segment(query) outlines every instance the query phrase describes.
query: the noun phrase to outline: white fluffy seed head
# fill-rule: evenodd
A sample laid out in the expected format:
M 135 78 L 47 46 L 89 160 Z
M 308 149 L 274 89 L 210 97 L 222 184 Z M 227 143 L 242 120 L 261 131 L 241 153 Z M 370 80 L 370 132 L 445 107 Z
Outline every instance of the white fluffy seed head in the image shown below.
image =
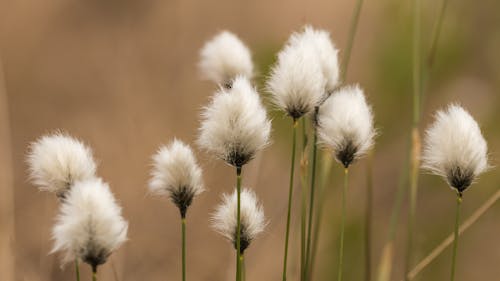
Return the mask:
M 205 44 L 200 53 L 200 60 L 199 67 L 204 78 L 211 80 L 220 85 L 230 86 L 234 78 L 240 75 L 248 78 L 252 78 L 253 72 L 253 65 L 250 51 L 246 45 L 234 34 L 228 31 L 222 31 Z
M 373 124 L 373 116 L 372 111 L 366 100 L 362 90 L 357 86 L 349 86 L 340 89 L 332 94 L 319 108 L 318 119 L 318 134 L 320 143 L 333 150 L 337 160 L 347 168 L 353 161 L 363 156 L 373 146 L 375 134 L 376 135 Z
M 271 126 L 266 111 L 261 102 L 259 95 L 251 84 L 247 78 L 240 76 L 235 79 L 231 89 L 227 89 L 221 88 L 214 96 L 209 106 L 205 108 L 202 114 L 202 121 L 198 142 L 200 147 L 215 155 L 229 164 L 237 167 L 241 167 L 253 158 L 257 151 L 268 145 Z
M 460 193 L 467 189 L 477 176 L 486 171 L 488 167 L 487 143 L 483 137 L 479 126 L 470 114 L 460 106 L 456 105 L 450 105 L 445 110 L 441 110 L 436 113 L 434 122 L 427 130 L 425 134 L 424 147 L 422 161 L 422 166 L 429 171 L 444 178 L 452 188 L 454 188 Z
M 309 42 L 306 37 L 299 34 L 292 34 L 291 38 L 287 42 L 283 49 L 279 52 L 276 64 L 272 68 L 271 75 L 267 82 L 268 91 L 272 94 L 273 101 L 275 105 L 285 111 L 292 117 L 297 119 L 310 112 L 323 101 L 326 91 L 327 81 L 324 76 L 318 53 L 318 49 L 313 42 Z
M 266 224 L 263 207 L 259 202 L 255 194 L 251 189 L 243 188 L 241 193 L 240 218 L 241 223 L 240 228 L 240 249 L 242 253 L 258 235 L 264 231 Z M 222 198 L 222 202 L 217 208 L 212 217 L 212 225 L 215 230 L 229 240 L 236 249 L 237 233 L 237 195 L 236 190 L 231 194 L 224 194 Z
M 62 252 L 63 256 L 63 264 L 78 259 L 83 261 L 95 267 L 106 262 L 109 255 L 126 241 L 127 237 L 128 223 L 122 218 L 121 209 L 110 190 L 109 186 L 100 179 L 94 179 L 76 182 L 61 205 L 60 213 L 53 229 L 53 239 L 55 243 L 52 252 Z
M 55 193 L 62 198 L 74 182 L 95 178 L 96 164 L 93 158 L 91 149 L 78 140 L 68 135 L 60 133 L 54 133 L 42 137 L 30 145 L 30 148 L 27 157 L 27 162 L 29 166 L 30 176 L 31 180 L 39 189 Z
M 191 204 L 194 197 L 200 194 L 204 189 L 202 181 L 202 170 L 198 165 L 192 150 L 189 146 L 178 140 L 174 140 L 169 146 L 162 146 L 153 157 L 153 169 L 151 173 L 151 178 L 149 184 L 149 188 L 152 193 L 158 195 L 167 195 L 179 209 L 182 217 L 185 217 L 187 209 Z
M 290 40 L 292 45 L 309 44 L 315 49 L 315 52 L 319 59 L 319 63 L 322 70 L 322 73 L 326 81 L 326 92 L 331 93 L 337 86 L 339 82 L 339 75 L 338 52 L 331 39 L 329 32 L 319 29 L 314 29 L 312 26 L 306 25 L 302 32 L 293 34 Z

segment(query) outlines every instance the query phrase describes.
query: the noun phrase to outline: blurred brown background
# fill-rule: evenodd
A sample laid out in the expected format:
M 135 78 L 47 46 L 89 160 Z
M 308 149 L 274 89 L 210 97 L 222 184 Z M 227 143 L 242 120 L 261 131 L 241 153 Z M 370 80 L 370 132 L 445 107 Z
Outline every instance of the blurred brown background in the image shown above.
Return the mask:
M 206 104 L 215 88 L 210 82 L 202 81 L 196 67 L 199 49 L 207 39 L 224 28 L 239 35 L 251 47 L 260 76 L 256 79 L 261 85 L 275 54 L 291 32 L 308 23 L 329 30 L 341 53 L 346 43 L 354 2 L 345 0 L 317 1 L 265 1 L 55 0 L 0 0 L 0 281 L 74 280 L 73 266 L 60 268 L 57 255 L 48 255 L 51 248 L 50 233 L 59 202 L 52 195 L 39 192 L 28 182 L 24 158 L 28 144 L 41 135 L 61 128 L 92 146 L 99 163 L 99 174 L 110 183 L 130 223 L 129 241 L 113 255 L 110 262 L 101 268 L 99 280 L 114 280 L 113 267 L 120 280 L 180 280 L 180 223 L 177 210 L 169 202 L 146 195 L 150 158 L 158 146 L 176 137 L 191 143 L 196 139 L 200 108 Z M 411 95 L 411 2 L 393 0 L 367 1 L 363 7 L 347 80 L 361 84 L 373 105 L 381 135 L 377 141 L 374 176 L 375 180 L 372 262 L 377 265 L 385 238 L 399 178 L 405 165 L 410 127 Z M 435 63 L 426 86 L 422 130 L 428 123 L 432 112 L 451 102 L 458 102 L 470 110 L 482 126 L 491 151 L 492 164 L 496 165 L 500 148 L 500 3 L 496 0 L 479 1 L 450 1 L 445 17 Z M 274 123 L 273 144 L 244 170 L 244 185 L 253 187 L 263 202 L 270 223 L 266 231 L 247 251 L 247 280 L 279 280 L 281 273 L 289 157 L 289 120 L 280 113 L 272 112 Z M 232 280 L 234 258 L 230 245 L 210 228 L 208 218 L 223 191 L 228 193 L 234 184 L 233 169 L 203 153 L 197 153 L 204 167 L 207 192 L 198 198 L 188 213 L 188 279 L 213 281 Z M 500 280 L 499 203 L 462 236 L 459 251 L 458 280 Z M 433 176 L 422 175 L 420 183 L 416 241 L 417 261 L 450 233 L 453 226 L 454 196 L 442 181 Z M 365 193 L 365 160 L 354 165 L 348 203 L 345 280 L 363 280 L 363 228 Z M 340 166 L 334 165 L 335 181 L 330 185 L 315 280 L 332 280 L 331 274 L 336 271 Z M 500 180 L 497 169 L 485 174 L 465 196 L 464 219 L 499 188 Z M 448 277 L 451 252 L 449 248 L 430 266 L 415 280 L 442 280 Z M 404 202 L 398 233 L 393 279 L 398 281 L 402 276 L 405 241 L 406 202 Z M 427 49 L 440 1 L 423 1 L 423 46 Z M 298 219 L 294 216 L 289 280 L 297 280 L 298 245 Z M 90 279 L 88 267 L 82 267 L 82 280 Z

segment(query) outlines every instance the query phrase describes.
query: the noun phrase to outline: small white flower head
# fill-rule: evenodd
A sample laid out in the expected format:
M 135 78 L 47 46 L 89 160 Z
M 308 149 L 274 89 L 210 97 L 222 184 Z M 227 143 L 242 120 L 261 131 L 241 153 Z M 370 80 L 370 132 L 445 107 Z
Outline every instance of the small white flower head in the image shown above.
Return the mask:
M 242 255 L 251 243 L 258 235 L 264 231 L 266 224 L 263 207 L 259 202 L 255 194 L 251 189 L 243 188 L 241 193 L 240 202 L 240 250 Z M 236 190 L 231 194 L 224 194 L 222 198 L 222 203 L 217 207 L 215 212 L 212 217 L 212 226 L 216 231 L 232 242 L 233 246 L 237 249 L 237 195 Z
M 153 157 L 154 165 L 151 175 L 153 175 L 149 183 L 149 187 L 151 192 L 157 195 L 167 195 L 179 209 L 182 217 L 185 217 L 187 209 L 191 204 L 195 196 L 199 195 L 204 190 L 202 180 L 202 170 L 198 165 L 192 150 L 189 146 L 178 140 L 174 140 L 169 146 L 162 146 Z
M 30 149 L 27 156 L 27 161 L 29 168 L 31 181 L 42 190 L 53 192 L 59 197 L 63 198 L 74 182 L 95 178 L 96 164 L 93 158 L 91 149 L 78 140 L 68 135 L 60 133 L 54 133 L 42 137 L 30 145 Z
M 318 134 L 320 143 L 333 150 L 336 160 L 343 164 L 346 169 L 354 160 L 363 156 L 373 145 L 376 133 L 373 124 L 373 116 L 372 111 L 366 100 L 362 90 L 357 86 L 347 86 L 335 92 L 320 106 L 318 116 Z
M 105 263 L 110 254 L 124 243 L 127 239 L 128 224 L 122 217 L 121 212 L 121 208 L 117 203 L 108 185 L 101 180 L 97 179 L 76 182 L 63 202 L 52 233 L 55 243 L 52 252 L 63 252 L 63 264 L 78 259 L 88 263 L 95 271 L 98 265 Z
M 422 161 L 422 166 L 429 171 L 446 179 L 449 185 L 457 191 L 460 195 L 471 185 L 475 178 L 488 169 L 487 144 L 481 133 L 480 127 L 470 114 L 460 106 L 456 105 L 450 105 L 444 110 L 440 110 L 436 114 L 434 123 L 427 130 L 425 134 L 424 147 Z
M 270 78 L 267 82 L 268 91 L 272 94 L 273 101 L 275 105 L 285 111 L 292 118 L 297 119 L 310 112 L 323 101 L 326 91 L 327 82 L 323 73 L 323 69 L 321 65 L 316 45 L 311 42 L 298 39 L 299 34 L 293 34 L 283 49 L 279 52 L 276 63 L 273 67 Z
M 302 32 L 293 34 L 290 40 L 292 45 L 311 44 L 315 48 L 315 52 L 319 58 L 319 63 L 324 77 L 326 81 L 326 92 L 331 93 L 337 86 L 339 82 L 339 75 L 338 52 L 333 43 L 329 34 L 326 30 L 314 29 L 312 26 L 306 25 Z
M 214 82 L 227 88 L 230 88 L 234 79 L 238 76 L 244 76 L 250 79 L 253 74 L 253 65 L 250 51 L 246 45 L 234 34 L 228 31 L 222 31 L 205 44 L 201 50 L 199 67 L 204 78 L 214 81 Z
M 266 111 L 261 102 L 259 95 L 251 84 L 247 78 L 239 76 L 235 79 L 231 89 L 225 89 L 221 88 L 214 96 L 209 106 L 205 108 L 202 114 L 202 121 L 198 143 L 202 148 L 214 154 L 219 158 L 236 167 L 241 167 L 253 158 L 258 150 L 262 149 L 268 144 L 271 127 Z

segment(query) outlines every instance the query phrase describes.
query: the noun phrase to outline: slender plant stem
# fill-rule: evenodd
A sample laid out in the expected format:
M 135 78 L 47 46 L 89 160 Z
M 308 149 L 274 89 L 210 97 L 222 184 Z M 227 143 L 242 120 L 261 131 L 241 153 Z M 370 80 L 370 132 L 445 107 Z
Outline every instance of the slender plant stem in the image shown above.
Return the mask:
M 187 218 L 183 217 L 181 219 L 182 238 L 182 280 L 185 281 L 186 281 L 186 219 Z
M 80 277 L 79 266 L 78 259 L 75 259 L 75 266 L 76 280 L 79 281 L 80 281 Z
M 307 204 L 307 168 L 308 164 L 307 147 L 308 140 L 307 135 L 307 128 L 305 118 L 302 118 L 302 146 L 301 169 L 301 179 L 302 191 L 301 196 L 302 200 L 301 205 L 301 277 L 300 281 L 304 281 L 306 277 L 305 275 L 306 271 L 305 265 L 306 251 L 306 226 Z
M 246 279 L 246 266 L 245 261 L 243 253 L 240 257 L 241 268 L 242 274 L 242 281 L 245 281 Z
M 443 20 L 447 5 L 448 1 L 449 0 L 443 0 L 442 3 L 433 33 L 432 39 L 429 52 L 428 59 L 428 69 L 432 68 L 434 61 L 438 40 L 441 32 Z
M 455 220 L 454 235 L 453 251 L 451 267 L 451 276 L 450 281 L 454 281 L 455 277 L 456 260 L 458 244 L 459 232 L 460 211 L 460 209 L 462 201 L 462 193 L 458 192 L 457 195 L 457 203 Z
M 97 268 L 93 268 L 92 273 L 92 279 L 93 281 L 97 281 Z
M 367 179 L 366 188 L 365 211 L 365 256 L 365 281 L 371 281 L 371 223 L 372 213 L 373 181 L 372 177 L 374 152 L 373 151 L 369 153 L 367 161 Z
M 452 233 L 436 247 L 424 258 L 410 271 L 408 275 L 408 279 L 410 280 L 414 279 L 417 275 L 433 261 L 449 246 L 453 243 L 454 239 L 454 233 Z M 460 235 L 470 227 L 483 215 L 500 199 L 500 190 L 498 190 L 490 197 L 470 216 L 460 225 L 458 234 Z
M 241 252 L 241 223 L 240 219 L 241 197 L 241 173 L 242 167 L 236 167 L 237 181 L 237 229 L 236 240 L 237 238 L 236 245 L 236 281 L 241 281 L 241 258 L 240 260 Z
M 311 237 L 312 225 L 314 210 L 315 186 L 315 181 L 317 153 L 317 131 L 315 126 L 314 130 L 313 143 L 312 162 L 311 183 L 310 190 L 308 223 L 307 232 L 306 254 L 305 267 L 305 271 L 306 281 L 309 274 L 310 259 L 311 249 Z
M 351 22 L 348 39 L 343 62 L 341 67 L 341 82 L 343 83 L 345 80 L 346 74 L 347 72 L 350 59 L 351 52 L 359 21 L 360 14 L 363 2 L 363 0 L 357 0 L 353 16 Z
M 346 195 L 348 187 L 348 168 L 344 168 L 344 184 L 342 192 L 342 211 L 341 216 L 340 237 L 339 257 L 338 264 L 338 281 L 342 280 L 343 267 L 343 263 L 344 241 L 345 226 L 346 212 Z
M 282 280 L 284 281 L 286 280 L 287 270 L 288 246 L 289 240 L 289 233 L 291 217 L 292 193 L 293 195 L 294 178 L 295 164 L 296 148 L 297 120 L 293 117 L 292 134 L 292 144 L 291 163 L 290 174 L 289 187 L 288 202 L 287 219 L 286 230 L 285 241 L 284 258 L 283 269 Z

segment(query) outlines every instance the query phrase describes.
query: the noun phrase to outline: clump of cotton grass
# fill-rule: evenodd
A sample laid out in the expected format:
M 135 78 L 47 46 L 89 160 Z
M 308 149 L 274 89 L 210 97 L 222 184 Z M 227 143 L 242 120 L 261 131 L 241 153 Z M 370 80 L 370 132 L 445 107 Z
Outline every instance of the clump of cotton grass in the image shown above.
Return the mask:
M 62 252 L 63 256 L 62 260 L 63 264 L 73 260 L 80 260 L 88 264 L 92 267 L 94 281 L 96 278 L 97 267 L 105 263 L 108 257 L 127 240 L 128 223 L 123 218 L 121 212 L 121 208 L 117 203 L 107 183 L 105 183 L 100 179 L 96 178 L 91 180 L 77 181 L 68 193 L 66 198 L 63 202 L 55 225 L 53 231 L 54 246 L 52 252 Z
M 271 125 L 258 93 L 247 78 L 240 76 L 234 80 L 233 87 L 230 89 L 221 88 L 214 96 L 209 106 L 205 108 L 202 114 L 202 122 L 199 132 L 198 144 L 202 148 L 231 165 L 240 168 L 254 158 L 255 154 L 269 143 L 269 138 L 271 129 Z
M 222 31 L 206 43 L 201 50 L 200 57 L 199 67 L 203 77 L 227 88 L 231 88 L 234 79 L 238 76 L 243 76 L 248 78 L 252 78 L 254 68 L 250 51 L 246 45 L 234 34 L 228 31 Z
M 243 256 L 244 252 L 255 238 L 264 231 L 266 224 L 263 207 L 258 201 L 256 194 L 251 190 L 247 188 L 243 188 L 241 195 L 241 221 L 240 240 L 241 246 L 240 251 Z M 216 209 L 212 216 L 212 225 L 215 230 L 229 240 L 236 249 L 237 239 L 237 194 L 235 190 L 232 194 L 223 194 L 222 201 L 220 205 Z
M 376 134 L 373 123 L 373 114 L 371 108 L 367 103 L 362 90 L 359 86 L 347 86 L 335 92 L 320 106 L 318 116 L 318 124 L 319 142 L 326 147 L 332 150 L 337 161 L 341 163 L 347 169 L 352 162 L 364 156 L 374 144 L 374 138 Z
M 202 180 L 202 171 L 198 164 L 190 147 L 179 140 L 175 140 L 168 146 L 162 146 L 153 157 L 153 169 L 151 173 L 151 178 L 149 184 L 149 189 L 153 194 L 161 196 L 168 196 L 171 200 L 178 208 L 182 218 L 185 218 L 187 209 L 191 204 L 195 197 L 204 191 Z
M 422 156 L 422 167 L 432 173 L 441 176 L 446 180 L 450 187 L 461 193 L 465 191 L 481 173 L 485 172 L 488 168 L 487 144 L 481 133 L 480 127 L 470 114 L 460 106 L 456 105 L 450 105 L 445 110 L 441 110 L 436 113 L 434 122 L 427 130 L 425 134 L 423 155 Z
M 162 196 L 168 196 L 171 200 L 179 209 L 181 216 L 182 246 L 182 280 L 186 280 L 186 212 L 195 197 L 204 191 L 202 180 L 202 170 L 198 165 L 192 150 L 189 146 L 178 140 L 174 140 L 169 146 L 162 146 L 153 157 L 154 165 L 152 173 L 152 177 L 149 184 L 150 191 L 154 194 Z
M 434 122 L 426 132 L 424 142 L 424 147 L 422 161 L 422 167 L 432 173 L 442 177 L 446 180 L 450 187 L 456 191 L 457 197 L 457 203 L 455 219 L 454 238 L 453 251 L 451 269 L 451 280 L 454 281 L 459 232 L 460 210 L 463 193 L 481 173 L 485 172 L 488 168 L 487 144 L 482 134 L 479 126 L 472 116 L 464 109 L 460 106 L 456 105 L 450 105 L 445 110 L 441 110 L 436 113 Z
M 369 149 L 373 146 L 375 134 L 372 111 L 366 100 L 362 90 L 357 86 L 347 86 L 333 93 L 320 107 L 318 113 L 318 126 L 319 142 L 326 147 L 332 150 L 336 160 L 344 166 L 344 187 L 342 191 L 342 209 L 340 233 L 340 241 L 338 265 L 338 280 L 342 280 L 344 235 L 345 229 L 346 205 L 346 196 L 348 185 L 348 168 L 354 161 L 366 154 Z
M 63 133 L 54 133 L 43 136 L 31 144 L 27 157 L 27 162 L 29 166 L 30 180 L 41 190 L 55 193 L 60 198 L 64 198 L 71 187 L 76 181 L 81 181 L 91 179 L 95 177 L 96 165 L 92 155 L 92 150 L 82 142 L 75 138 Z

